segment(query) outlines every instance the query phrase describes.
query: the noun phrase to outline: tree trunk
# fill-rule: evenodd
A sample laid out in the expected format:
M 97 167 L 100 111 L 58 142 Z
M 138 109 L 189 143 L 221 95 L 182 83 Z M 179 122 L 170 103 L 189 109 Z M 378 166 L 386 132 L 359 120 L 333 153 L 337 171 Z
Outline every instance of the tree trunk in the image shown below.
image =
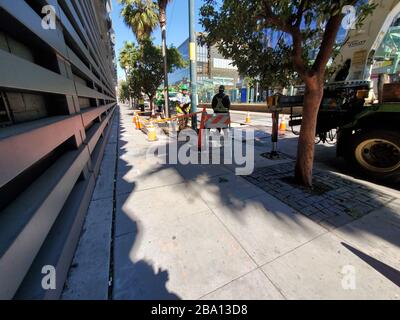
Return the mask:
M 132 101 L 132 97 L 131 90 L 129 82 L 128 75 L 126 68 L 124 68 L 125 75 L 128 88 L 129 102 L 129 109 L 133 109 Z
M 154 96 L 149 96 L 149 100 L 151 113 L 151 117 L 155 117 L 154 99 Z
M 314 157 L 315 141 L 317 117 L 323 94 L 323 76 L 319 77 L 315 77 L 309 78 L 306 82 L 301 129 L 298 143 L 297 158 L 295 170 L 295 179 L 300 184 L 308 187 L 312 187 L 312 176 Z
M 164 7 L 160 7 L 160 25 L 162 33 L 162 51 L 164 67 L 164 102 L 165 110 L 164 110 L 166 118 L 170 117 L 169 116 L 169 97 L 168 70 L 167 51 L 166 30 L 166 8 Z

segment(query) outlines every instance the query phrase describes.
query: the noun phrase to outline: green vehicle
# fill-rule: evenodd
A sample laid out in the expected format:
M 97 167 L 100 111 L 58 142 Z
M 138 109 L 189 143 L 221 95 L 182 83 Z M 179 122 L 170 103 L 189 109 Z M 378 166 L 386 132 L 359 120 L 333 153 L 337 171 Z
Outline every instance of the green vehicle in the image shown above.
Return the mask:
M 319 140 L 324 142 L 336 137 L 337 149 L 337 155 L 345 158 L 354 169 L 372 178 L 394 182 L 400 181 L 400 74 L 399 70 L 400 44 L 400 4 L 398 0 L 385 0 L 385 6 L 379 5 L 371 16 L 367 17 L 361 32 L 354 30 L 349 31 L 343 46 L 333 65 L 337 71 L 330 82 L 326 85 L 318 116 L 316 133 Z M 301 105 L 303 97 L 284 97 L 281 106 L 290 106 Z M 289 124 L 293 126 L 301 124 L 301 115 L 296 117 L 292 113 L 292 118 Z
M 325 89 L 323 99 L 318 116 L 316 132 L 319 140 L 326 142 L 330 136 L 336 135 L 337 155 L 345 158 L 352 167 L 362 173 L 375 179 L 383 179 L 396 178 L 400 176 L 400 96 L 394 97 L 392 92 L 400 89 L 400 84 L 386 84 L 383 88 L 383 94 L 385 98 L 381 103 L 366 105 L 364 99 L 369 83 L 356 82 L 350 83 L 336 84 Z

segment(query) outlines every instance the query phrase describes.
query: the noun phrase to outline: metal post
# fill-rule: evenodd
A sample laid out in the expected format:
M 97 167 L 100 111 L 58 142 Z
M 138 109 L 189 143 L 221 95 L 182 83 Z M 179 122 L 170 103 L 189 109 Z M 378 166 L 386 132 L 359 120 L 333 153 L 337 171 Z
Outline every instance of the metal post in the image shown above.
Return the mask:
M 165 23 L 162 27 L 162 50 L 164 69 L 164 110 L 165 116 L 167 119 L 170 115 L 169 96 L 168 71 L 167 53 L 166 34 L 166 26 Z
M 197 112 L 197 68 L 196 47 L 196 43 L 195 20 L 195 11 L 194 0 L 189 0 L 189 29 L 190 39 L 189 43 L 190 63 L 190 69 L 191 91 L 191 112 L 193 113 Z M 192 128 L 197 131 L 197 115 L 192 116 Z
M 276 108 L 272 113 L 272 133 L 271 138 L 272 146 L 271 157 L 277 157 L 278 155 L 277 148 L 278 138 L 279 116 L 279 112 Z
M 279 153 L 277 150 L 278 141 L 279 121 L 279 116 L 281 109 L 279 106 L 278 97 L 274 96 L 270 98 L 271 102 L 272 102 L 270 107 L 272 111 L 272 134 L 271 136 L 272 148 L 271 152 L 265 154 L 267 158 L 272 159 L 270 160 L 279 159 L 280 157 Z

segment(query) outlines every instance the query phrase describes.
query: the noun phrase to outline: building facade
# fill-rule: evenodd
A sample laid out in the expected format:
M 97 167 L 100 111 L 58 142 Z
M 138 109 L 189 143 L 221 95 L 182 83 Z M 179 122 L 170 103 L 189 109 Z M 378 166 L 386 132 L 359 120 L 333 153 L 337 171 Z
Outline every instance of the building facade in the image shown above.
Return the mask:
M 95 185 L 106 142 L 110 134 L 111 124 L 116 112 L 116 73 L 113 30 L 110 16 L 111 0 L 88 1 L 84 0 L 0 0 L 0 212 L 0 299 L 55 299 L 60 295 L 79 237 L 89 201 Z M 57 285 L 55 290 L 44 290 L 41 285 L 42 269 L 45 265 L 55 266 L 57 274 Z
M 220 54 L 216 46 L 209 47 L 198 43 L 196 45 L 197 73 L 197 79 L 199 99 L 200 102 L 210 102 L 219 85 L 225 85 L 228 94 L 235 100 L 237 95 L 239 82 L 240 78 L 237 69 L 233 64 L 233 60 L 226 59 Z M 174 85 L 177 85 L 183 83 L 189 83 L 190 79 L 190 67 L 180 69 L 169 75 L 169 82 Z M 186 39 L 178 48 L 178 50 L 186 61 L 189 61 L 189 39 Z

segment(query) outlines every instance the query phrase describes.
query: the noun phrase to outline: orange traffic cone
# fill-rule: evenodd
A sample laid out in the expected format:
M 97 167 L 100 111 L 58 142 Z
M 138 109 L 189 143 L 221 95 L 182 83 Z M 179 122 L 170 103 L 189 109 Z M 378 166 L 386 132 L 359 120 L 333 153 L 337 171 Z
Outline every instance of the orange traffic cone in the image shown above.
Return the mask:
M 279 129 L 279 133 L 284 135 L 286 131 L 287 127 L 285 117 L 283 116 L 281 121 L 280 124 Z
M 143 127 L 143 125 L 139 116 L 137 116 L 137 129 L 141 130 Z

